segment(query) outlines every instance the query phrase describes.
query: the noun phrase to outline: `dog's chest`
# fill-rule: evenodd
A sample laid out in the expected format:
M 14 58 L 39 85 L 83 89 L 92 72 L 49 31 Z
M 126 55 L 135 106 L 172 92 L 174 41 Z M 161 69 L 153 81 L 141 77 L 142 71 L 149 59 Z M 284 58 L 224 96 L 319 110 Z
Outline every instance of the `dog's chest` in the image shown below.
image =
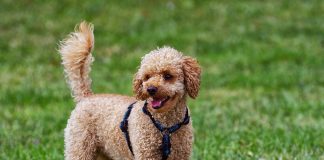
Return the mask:
M 147 115 L 143 114 L 140 110 L 134 110 L 129 120 L 129 132 L 131 143 L 134 153 L 135 159 L 161 159 L 162 153 L 161 147 L 163 134 L 156 128 Z M 192 126 L 190 122 L 188 125 L 183 126 L 178 130 L 170 135 L 171 147 L 171 152 L 168 159 L 189 159 L 189 157 L 191 152 L 192 140 L 193 142 Z

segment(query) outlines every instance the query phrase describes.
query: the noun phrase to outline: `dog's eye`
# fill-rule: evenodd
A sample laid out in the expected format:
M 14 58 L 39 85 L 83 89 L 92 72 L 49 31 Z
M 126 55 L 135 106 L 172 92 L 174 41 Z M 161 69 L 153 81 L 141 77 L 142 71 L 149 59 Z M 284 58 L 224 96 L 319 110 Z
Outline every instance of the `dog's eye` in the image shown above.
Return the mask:
M 144 77 L 144 81 L 146 81 L 151 77 L 149 75 L 145 75 Z
M 169 74 L 164 74 L 163 76 L 165 80 L 169 80 L 173 78 L 173 76 Z

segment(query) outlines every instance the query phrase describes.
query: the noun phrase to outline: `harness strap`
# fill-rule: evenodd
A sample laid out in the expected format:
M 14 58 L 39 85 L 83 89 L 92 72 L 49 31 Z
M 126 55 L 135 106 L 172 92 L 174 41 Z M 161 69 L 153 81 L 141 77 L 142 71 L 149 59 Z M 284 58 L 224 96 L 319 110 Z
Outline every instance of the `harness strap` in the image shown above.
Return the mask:
M 124 135 L 125 136 L 128 147 L 132 154 L 133 155 L 134 155 L 130 140 L 129 134 L 128 131 L 128 117 L 129 117 L 134 104 L 137 102 L 133 102 L 135 103 L 130 104 L 123 118 L 123 120 L 120 124 L 120 128 Z
M 155 120 L 152 115 L 147 109 L 147 103 L 146 101 L 142 109 L 142 111 L 147 115 L 148 115 L 154 125 L 162 134 L 163 135 L 162 140 L 161 150 L 162 152 L 162 160 L 166 160 L 171 152 L 171 142 L 170 137 L 172 132 L 173 133 L 177 131 L 177 130 L 181 128 L 181 126 L 189 124 L 190 118 L 188 111 L 188 109 L 186 106 L 186 113 L 184 118 L 183 121 L 170 127 L 166 127 L 161 124 L 160 122 Z
M 184 118 L 183 121 L 170 127 L 166 127 L 161 124 L 160 122 L 155 120 L 152 115 L 147 109 L 147 103 L 146 101 L 142 109 L 142 111 L 147 115 L 148 115 L 155 127 L 163 134 L 161 148 L 162 156 L 162 160 L 166 160 L 170 154 L 171 152 L 171 134 L 175 132 L 179 129 L 182 127 L 180 126 L 187 125 L 190 121 L 190 117 L 188 112 L 188 108 L 186 106 L 186 113 Z M 128 119 L 132 110 L 133 106 L 136 102 L 134 102 L 128 106 L 127 111 L 126 111 L 122 121 L 120 124 L 120 128 L 121 130 L 124 134 L 128 147 L 132 154 L 133 155 L 134 155 L 130 140 L 130 139 L 128 131 Z

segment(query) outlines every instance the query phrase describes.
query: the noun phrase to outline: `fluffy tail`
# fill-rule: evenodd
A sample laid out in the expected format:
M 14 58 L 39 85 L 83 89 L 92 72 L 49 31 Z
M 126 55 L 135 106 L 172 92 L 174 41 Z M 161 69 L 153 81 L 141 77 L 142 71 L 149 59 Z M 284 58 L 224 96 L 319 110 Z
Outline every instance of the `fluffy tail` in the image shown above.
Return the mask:
M 75 101 L 78 102 L 84 97 L 88 96 L 92 94 L 91 87 L 91 80 L 89 76 L 89 73 L 91 69 L 90 66 L 94 59 L 91 54 L 94 44 L 93 25 L 83 21 L 75 28 L 75 32 L 73 32 L 65 39 L 61 42 L 59 48 L 59 52 L 62 58 L 62 63 L 64 67 L 65 74 L 68 80 L 68 83 L 72 91 L 72 95 Z

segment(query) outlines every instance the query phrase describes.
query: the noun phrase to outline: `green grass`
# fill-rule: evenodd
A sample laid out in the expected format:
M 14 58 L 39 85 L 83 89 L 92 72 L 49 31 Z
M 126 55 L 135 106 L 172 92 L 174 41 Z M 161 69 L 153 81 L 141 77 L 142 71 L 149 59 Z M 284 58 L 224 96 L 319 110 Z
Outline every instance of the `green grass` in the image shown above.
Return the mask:
M 146 1 L 126 2 L 94 0 L 90 1 L 55 1 L 27 0 L 19 1 L 1 0 L 0 6 L 0 159 L 63 159 L 63 131 L 70 113 L 74 105 L 65 81 L 59 55 L 56 50 L 58 42 L 62 39 L 82 20 L 87 20 L 95 24 L 96 47 L 94 53 L 96 60 L 91 74 L 94 91 L 126 94 L 131 95 L 131 81 L 142 56 L 158 46 L 170 45 L 187 54 L 198 58 L 203 70 L 201 90 L 198 100 L 189 100 L 195 132 L 195 141 L 192 159 L 298 159 L 302 160 L 313 159 L 324 159 L 324 2 L 312 0 L 267 1 L 205 1 L 201 3 L 197 1 L 164 1 L 156 2 Z

